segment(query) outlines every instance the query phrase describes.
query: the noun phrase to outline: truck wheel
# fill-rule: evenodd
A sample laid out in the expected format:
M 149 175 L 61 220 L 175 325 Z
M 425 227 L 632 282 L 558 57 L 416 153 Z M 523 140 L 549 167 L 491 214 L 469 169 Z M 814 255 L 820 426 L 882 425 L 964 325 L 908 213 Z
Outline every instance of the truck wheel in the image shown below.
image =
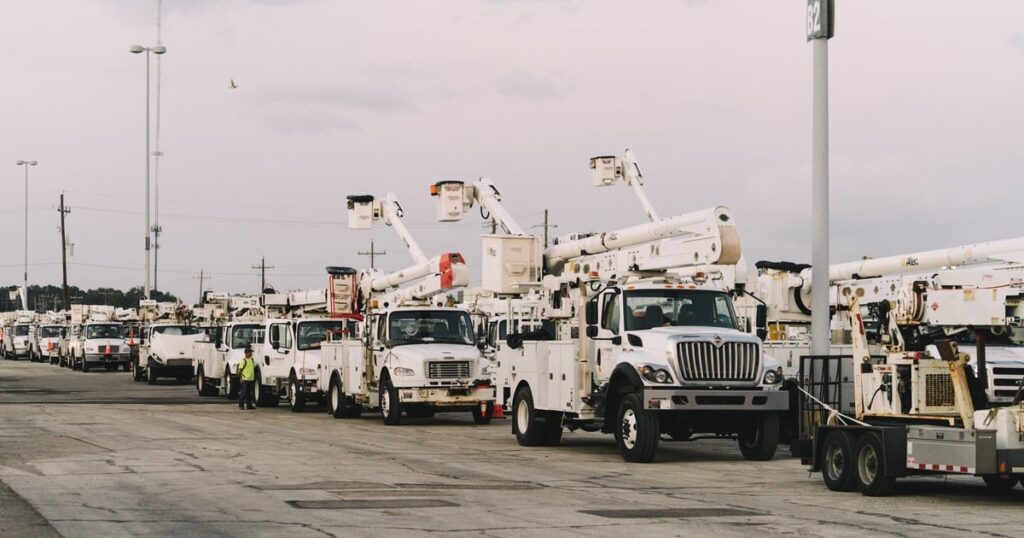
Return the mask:
M 221 384 L 225 398 L 229 400 L 237 400 L 239 388 L 232 383 L 232 377 L 228 368 L 225 368 Z
M 156 385 L 159 375 L 159 371 L 155 364 L 150 360 L 146 369 L 146 375 L 147 381 L 149 385 Z
M 472 413 L 475 424 L 482 425 L 490 424 L 494 414 L 494 401 L 488 401 L 485 403 L 482 402 L 473 408 Z
M 207 397 L 216 395 L 217 389 L 209 384 L 205 375 L 204 369 L 201 366 L 196 373 L 196 385 L 199 396 Z
M 137 359 L 131 363 L 133 381 L 137 382 L 141 382 L 143 377 L 143 372 L 139 365 Z
M 885 496 L 892 492 L 896 477 L 886 475 L 885 460 L 880 437 L 877 433 L 869 432 L 862 435 L 857 441 L 854 447 L 855 463 L 855 481 L 857 489 L 866 496 Z
M 379 404 L 383 420 L 386 425 L 399 425 L 401 421 L 401 405 L 398 390 L 392 384 L 389 377 L 383 377 L 379 386 Z
M 619 449 L 625 461 L 636 463 L 648 463 L 653 461 L 658 445 L 660 434 L 660 424 L 657 412 L 644 409 L 640 396 L 635 393 L 630 393 L 623 398 L 618 415 L 616 434 L 616 438 Z
M 289 380 L 289 402 L 291 411 L 296 413 L 304 411 L 306 400 L 306 394 L 302 392 L 296 377 L 292 375 Z
M 982 477 L 984 482 L 990 491 L 1001 494 L 1005 493 L 1013 489 L 1019 480 L 1015 477 L 1002 477 L 995 475 L 987 475 Z
M 270 396 L 268 388 L 261 383 L 262 376 L 258 368 L 255 372 L 255 377 L 253 383 L 253 397 L 256 407 L 269 407 L 270 403 L 269 396 Z
M 557 444 L 561 437 L 561 416 L 557 413 L 546 413 L 536 410 L 531 389 L 527 386 L 523 386 L 516 393 L 513 399 L 513 432 L 516 436 L 518 443 L 522 446 L 547 446 Z
M 833 430 L 826 435 L 822 446 L 822 474 L 823 480 L 828 488 L 833 491 L 847 492 L 857 490 L 854 481 L 855 466 L 853 455 L 852 441 L 849 435 L 841 431 Z
M 738 437 L 739 446 L 745 459 L 751 461 L 767 461 L 773 457 L 778 447 L 780 428 L 778 417 L 775 413 L 757 413 L 747 428 L 739 432 Z
M 333 378 L 330 383 L 328 398 L 328 413 L 334 418 L 348 418 L 348 406 L 340 382 L 339 378 Z
M 84 356 L 81 360 L 81 364 L 80 369 L 83 373 L 88 373 L 90 368 L 89 363 L 85 360 Z

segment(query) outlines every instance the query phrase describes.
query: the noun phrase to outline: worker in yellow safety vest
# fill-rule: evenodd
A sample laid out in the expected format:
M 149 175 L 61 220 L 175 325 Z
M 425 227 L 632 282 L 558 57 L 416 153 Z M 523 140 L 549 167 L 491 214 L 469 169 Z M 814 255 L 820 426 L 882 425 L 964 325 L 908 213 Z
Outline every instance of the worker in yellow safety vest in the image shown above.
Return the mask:
M 253 397 L 255 378 L 255 362 L 252 356 L 253 350 L 251 346 L 247 346 L 244 351 L 244 357 L 237 367 L 238 377 L 240 381 L 239 398 L 238 403 L 239 409 L 255 409 Z

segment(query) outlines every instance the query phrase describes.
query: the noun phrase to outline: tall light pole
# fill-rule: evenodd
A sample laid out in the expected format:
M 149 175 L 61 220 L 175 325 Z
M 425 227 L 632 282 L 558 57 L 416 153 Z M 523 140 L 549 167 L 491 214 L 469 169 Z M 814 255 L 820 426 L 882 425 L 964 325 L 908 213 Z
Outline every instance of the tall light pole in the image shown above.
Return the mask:
M 162 46 L 145 47 L 138 45 L 131 45 L 128 51 L 134 54 L 146 52 L 146 80 L 145 89 L 146 93 L 145 124 L 145 198 L 144 235 L 145 239 L 144 284 L 144 295 L 145 299 L 150 299 L 150 263 L 151 257 L 150 253 L 151 245 L 150 204 L 151 199 L 150 192 L 150 130 L 150 53 L 161 55 L 166 53 L 166 47 Z
M 829 266 L 829 165 L 828 40 L 833 36 L 834 18 L 834 0 L 808 0 L 806 14 L 806 34 L 813 47 L 812 153 L 812 263 L 811 314 L 812 320 L 811 355 L 823 356 L 829 354 L 831 339 L 829 292 L 830 287 Z
M 25 185 L 25 196 L 24 243 L 24 263 L 23 284 L 21 296 L 22 306 L 23 310 L 28 310 L 28 281 L 27 277 L 28 257 L 28 172 L 29 166 L 35 166 L 39 163 L 34 160 L 17 160 L 16 165 L 24 167 Z

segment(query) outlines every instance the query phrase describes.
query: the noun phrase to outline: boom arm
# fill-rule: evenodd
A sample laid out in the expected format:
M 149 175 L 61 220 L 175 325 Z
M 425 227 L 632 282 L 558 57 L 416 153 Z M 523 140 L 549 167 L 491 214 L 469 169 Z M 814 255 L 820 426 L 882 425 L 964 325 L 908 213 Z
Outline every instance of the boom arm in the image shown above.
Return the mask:
M 501 193 L 489 178 L 482 177 L 476 181 L 468 184 L 462 181 L 440 181 L 431 186 L 431 194 L 438 197 L 438 220 L 443 222 L 460 220 L 465 212 L 472 208 L 474 203 L 479 204 L 482 210 L 486 210 L 490 218 L 509 235 L 522 236 L 528 235 L 525 231 L 504 207 L 501 203 Z

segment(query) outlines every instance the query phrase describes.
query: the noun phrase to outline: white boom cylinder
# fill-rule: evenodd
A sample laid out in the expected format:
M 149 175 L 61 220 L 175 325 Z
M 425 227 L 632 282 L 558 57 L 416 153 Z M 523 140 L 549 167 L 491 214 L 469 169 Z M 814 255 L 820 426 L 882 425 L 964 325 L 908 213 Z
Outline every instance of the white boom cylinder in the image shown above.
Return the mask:
M 688 235 L 700 234 L 706 238 L 720 236 L 720 227 L 733 227 L 732 213 L 728 208 L 718 206 L 711 208 L 666 218 L 658 221 L 591 236 L 550 246 L 545 251 L 545 262 L 548 268 L 554 268 L 573 258 L 585 255 L 599 254 L 615 249 L 620 249 L 658 240 Z
M 890 274 L 932 270 L 947 267 L 1006 261 L 1024 263 L 1024 237 L 979 243 L 948 248 L 831 265 L 829 275 L 831 281 L 873 277 Z M 809 287 L 811 280 L 811 269 L 805 269 L 801 275 L 804 279 L 804 288 Z
M 400 270 L 384 275 L 373 278 L 371 282 L 371 286 L 373 290 L 378 292 L 387 290 L 426 276 L 439 272 L 441 262 L 440 255 L 433 258 Z
M 504 207 L 501 203 L 497 189 L 491 181 L 487 178 L 481 178 L 474 183 L 475 191 L 475 195 L 479 204 L 486 210 L 499 226 L 505 229 L 508 234 L 513 235 L 527 235 L 524 230 Z
M 418 266 L 429 262 L 422 250 L 402 221 L 402 209 L 396 197 L 393 193 L 387 193 L 386 197 L 382 206 L 382 210 L 384 221 L 393 228 L 405 245 L 410 254 L 417 263 Z

